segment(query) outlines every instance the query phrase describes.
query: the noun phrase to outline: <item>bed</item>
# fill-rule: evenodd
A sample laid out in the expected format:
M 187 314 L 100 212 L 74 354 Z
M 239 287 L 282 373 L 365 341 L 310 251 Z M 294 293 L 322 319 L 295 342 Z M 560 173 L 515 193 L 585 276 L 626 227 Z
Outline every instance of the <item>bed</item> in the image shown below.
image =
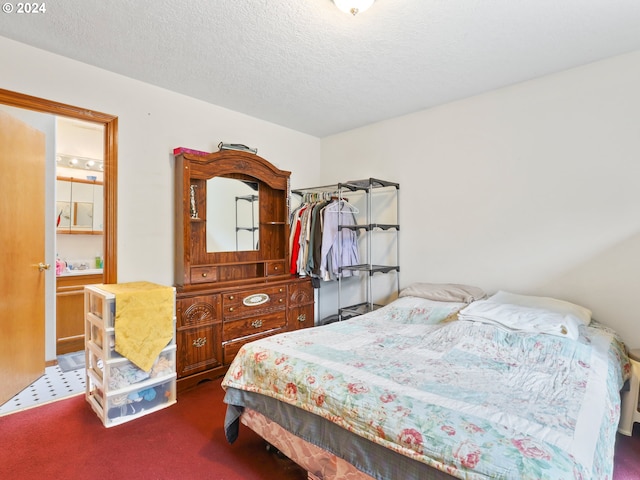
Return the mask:
M 226 436 L 232 443 L 239 433 L 239 421 L 248 426 L 309 472 L 309 478 L 332 479 L 608 479 L 612 478 L 614 448 L 620 409 L 620 391 L 629 374 L 630 366 L 624 345 L 614 331 L 591 319 L 591 312 L 580 306 L 554 299 L 499 292 L 486 299 L 473 286 L 417 284 L 404 289 L 397 300 L 376 311 L 338 323 L 270 337 L 244 345 L 232 363 L 222 383 L 227 405 Z

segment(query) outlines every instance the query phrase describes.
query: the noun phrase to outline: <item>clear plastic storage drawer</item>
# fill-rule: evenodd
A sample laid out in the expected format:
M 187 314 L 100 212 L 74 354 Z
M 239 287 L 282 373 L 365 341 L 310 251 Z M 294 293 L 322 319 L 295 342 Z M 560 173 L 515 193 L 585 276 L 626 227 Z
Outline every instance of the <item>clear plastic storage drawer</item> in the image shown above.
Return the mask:
M 104 425 L 108 427 L 129 421 L 141 416 L 151 413 L 176 403 L 176 375 L 174 374 L 169 377 L 153 382 L 144 382 L 133 388 L 112 392 L 106 395 L 100 386 L 90 381 L 88 385 L 87 399 L 94 410 L 103 421 Z

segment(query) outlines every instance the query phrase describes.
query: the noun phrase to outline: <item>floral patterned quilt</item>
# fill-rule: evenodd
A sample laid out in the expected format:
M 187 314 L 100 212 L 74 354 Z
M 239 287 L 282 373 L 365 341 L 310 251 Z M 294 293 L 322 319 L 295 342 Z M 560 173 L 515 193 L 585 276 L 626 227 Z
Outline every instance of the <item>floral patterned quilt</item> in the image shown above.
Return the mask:
M 616 333 L 595 322 L 581 327 L 578 341 L 544 334 L 508 332 L 491 325 L 454 319 L 462 304 L 429 301 L 414 297 L 403 297 L 383 308 L 351 320 L 269 337 L 243 346 L 223 380 L 223 386 L 263 394 L 321 416 L 351 432 L 460 479 L 611 479 L 620 400 L 619 392 L 629 372 L 628 359 Z

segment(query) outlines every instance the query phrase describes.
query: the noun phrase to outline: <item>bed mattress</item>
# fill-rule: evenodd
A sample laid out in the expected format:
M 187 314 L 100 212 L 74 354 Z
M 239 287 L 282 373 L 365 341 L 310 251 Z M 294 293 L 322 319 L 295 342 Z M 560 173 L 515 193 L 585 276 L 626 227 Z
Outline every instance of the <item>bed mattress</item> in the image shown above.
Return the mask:
M 233 411 L 233 405 L 251 407 L 271 418 L 279 416 L 268 406 L 249 405 L 249 394 L 275 400 L 275 404 L 292 410 L 280 415 L 279 423 L 286 418 L 304 418 L 303 424 L 330 424 L 368 442 L 358 468 L 375 478 L 423 478 L 420 474 L 397 477 L 381 473 L 381 457 L 371 454 L 373 445 L 456 478 L 471 479 L 500 478 L 509 479 L 532 478 L 611 478 L 616 429 L 619 415 L 619 391 L 624 381 L 624 348 L 614 332 L 594 322 L 589 326 L 581 326 L 578 340 L 543 334 L 510 332 L 484 323 L 451 319 L 461 305 L 405 296 L 384 308 L 352 320 L 281 335 L 247 344 L 237 355 L 223 382 L 230 406 L 229 423 L 241 410 Z M 291 427 L 291 431 L 328 450 L 312 430 L 307 436 Z M 350 446 L 334 448 L 336 455 L 350 455 Z

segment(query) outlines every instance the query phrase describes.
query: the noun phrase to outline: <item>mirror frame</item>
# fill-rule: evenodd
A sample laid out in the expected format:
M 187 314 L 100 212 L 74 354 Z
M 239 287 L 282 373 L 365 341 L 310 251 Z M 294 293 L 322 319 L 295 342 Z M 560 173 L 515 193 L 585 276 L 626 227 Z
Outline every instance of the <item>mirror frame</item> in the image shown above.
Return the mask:
M 103 256 L 104 260 L 103 273 L 103 283 L 117 283 L 117 152 L 118 148 L 117 135 L 118 117 L 111 115 L 40 98 L 0 88 L 0 103 L 10 106 L 34 111 L 72 118 L 100 124 L 104 126 L 104 219 Z

